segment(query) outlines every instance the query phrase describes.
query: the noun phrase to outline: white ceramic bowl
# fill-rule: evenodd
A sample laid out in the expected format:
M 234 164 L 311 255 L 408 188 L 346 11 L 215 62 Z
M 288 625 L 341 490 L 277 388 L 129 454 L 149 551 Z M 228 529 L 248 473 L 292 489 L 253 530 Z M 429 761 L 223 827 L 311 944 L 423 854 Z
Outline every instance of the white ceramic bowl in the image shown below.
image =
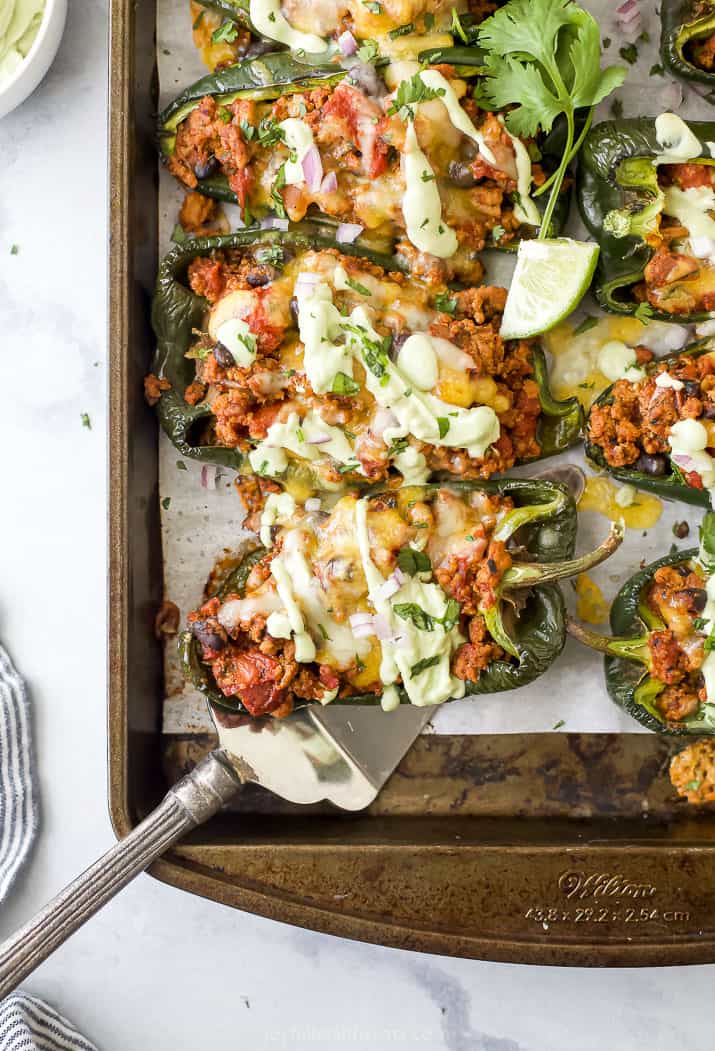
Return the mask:
M 67 0 L 46 0 L 43 18 L 36 37 L 28 54 L 5 85 L 0 88 L 0 118 L 4 117 L 17 107 L 34 91 L 46 74 L 56 55 L 64 29 L 67 11 Z

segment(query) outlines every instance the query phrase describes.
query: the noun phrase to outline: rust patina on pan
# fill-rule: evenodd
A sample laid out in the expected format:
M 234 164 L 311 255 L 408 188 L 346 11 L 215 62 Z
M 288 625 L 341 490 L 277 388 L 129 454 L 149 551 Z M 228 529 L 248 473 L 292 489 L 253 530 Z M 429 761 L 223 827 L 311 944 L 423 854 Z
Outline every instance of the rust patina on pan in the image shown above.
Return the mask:
M 370 811 L 350 817 L 320 808 L 298 809 L 256 792 L 245 792 L 238 813 L 224 813 L 153 867 L 155 876 L 173 885 L 248 911 L 338 935 L 419 950 L 515 962 L 598 965 L 656 965 L 715 961 L 715 812 L 697 814 L 675 801 L 666 772 L 673 743 L 651 735 L 550 735 L 427 737 L 417 742 Z M 165 785 L 210 747 L 210 738 L 161 740 L 160 723 L 163 690 L 160 651 L 151 631 L 162 588 L 155 418 L 142 399 L 142 380 L 153 351 L 147 311 L 157 265 L 157 185 L 153 130 L 155 108 L 154 3 L 113 0 L 111 21 L 110 262 L 110 538 L 109 757 L 110 813 L 121 837 L 161 798 Z

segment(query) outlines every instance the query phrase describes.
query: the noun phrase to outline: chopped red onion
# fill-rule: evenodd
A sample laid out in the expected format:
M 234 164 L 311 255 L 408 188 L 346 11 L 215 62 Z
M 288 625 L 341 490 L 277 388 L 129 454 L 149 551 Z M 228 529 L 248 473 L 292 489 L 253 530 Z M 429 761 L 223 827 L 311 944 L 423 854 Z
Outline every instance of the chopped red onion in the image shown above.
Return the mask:
M 323 179 L 320 188 L 320 193 L 329 193 L 336 192 L 338 188 L 337 176 L 335 171 L 331 171 L 326 174 Z
M 327 443 L 331 441 L 331 436 L 328 434 L 324 434 L 321 433 L 305 439 L 305 444 L 312 445 L 319 445 Z
M 350 616 L 349 621 L 350 627 L 355 638 L 364 638 L 375 635 L 374 616 L 368 613 L 358 613 Z
M 350 31 L 347 30 L 339 36 L 337 41 L 339 49 L 343 55 L 348 56 L 353 55 L 357 49 L 357 41 Z
M 715 334 L 715 319 L 702 322 L 696 326 L 695 332 L 698 337 L 702 338 L 706 338 Z
M 402 570 L 398 566 L 379 589 L 380 598 L 384 599 L 388 599 L 394 595 L 401 587 L 405 583 L 406 577 Z
M 676 111 L 681 105 L 683 101 L 683 91 L 681 85 L 675 81 L 671 81 L 663 87 L 658 96 L 658 105 L 663 111 L 672 112 Z
M 358 62 L 350 64 L 348 71 L 350 77 L 353 82 L 364 91 L 366 95 L 381 98 L 386 92 L 386 88 L 383 81 L 378 76 L 376 69 L 373 65 L 366 63 Z
M 641 338 L 640 343 L 657 354 L 661 354 L 679 350 L 683 347 L 690 337 L 690 329 L 686 326 L 673 323 L 657 322 L 651 322 L 647 326 Z
M 321 500 L 318 498 L 309 498 L 304 502 L 304 507 L 307 512 L 316 512 L 321 510 L 322 504 Z
M 202 487 L 208 490 L 215 490 L 217 481 L 217 467 L 214 465 L 203 465 L 201 472 L 201 483 Z
M 683 468 L 687 471 L 693 470 L 695 465 L 693 460 L 688 454 L 675 453 L 671 453 L 671 458 L 678 466 Z
M 322 162 L 318 148 L 314 145 L 309 148 L 304 156 L 301 163 L 306 184 L 310 192 L 316 192 L 320 190 L 323 177 L 323 171 Z
M 635 40 L 642 30 L 642 17 L 640 7 L 637 0 L 625 0 L 616 10 L 616 16 L 615 20 L 618 31 L 629 40 Z
M 364 229 L 363 225 L 351 223 L 340 223 L 337 228 L 335 238 L 337 243 L 353 243 L 360 235 Z
M 289 226 L 289 220 L 276 217 L 266 217 L 259 224 L 261 229 L 275 229 L 283 231 L 287 231 Z

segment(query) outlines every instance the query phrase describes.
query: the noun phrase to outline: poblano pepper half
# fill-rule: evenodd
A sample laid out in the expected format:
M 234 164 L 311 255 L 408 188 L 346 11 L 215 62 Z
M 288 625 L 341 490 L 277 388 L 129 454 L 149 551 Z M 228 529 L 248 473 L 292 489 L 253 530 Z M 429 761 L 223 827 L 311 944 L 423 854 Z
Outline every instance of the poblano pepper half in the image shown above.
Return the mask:
M 713 51 L 707 47 L 709 57 L 699 54 L 700 50 L 715 37 L 715 4 L 710 0 L 661 0 L 661 54 L 664 66 L 674 75 L 682 80 L 703 84 L 715 89 L 715 71 L 712 67 Z M 706 60 L 710 66 L 705 65 Z
M 635 463 L 617 467 L 610 464 L 605 456 L 603 447 L 592 440 L 591 430 L 593 412 L 612 404 L 614 385 L 611 385 L 597 398 L 589 411 L 586 423 L 585 454 L 593 463 L 606 470 L 619 481 L 656 494 L 667 499 L 679 500 L 696 506 L 710 508 L 710 491 L 702 486 L 702 481 L 697 485 L 688 483 L 686 464 L 680 466 L 671 459 L 669 453 L 642 454 Z M 715 343 L 711 337 L 699 341 L 679 352 L 654 361 L 645 368 L 644 375 L 651 375 L 660 370 L 665 371 L 681 358 L 694 359 L 713 354 Z M 689 395 L 684 384 L 682 389 L 685 393 L 680 397 L 684 399 Z
M 692 169 L 693 164 L 711 166 L 715 164 L 708 144 L 715 138 L 715 122 L 683 122 L 675 115 L 663 114 L 684 138 L 694 136 L 692 150 L 678 155 L 669 152 L 665 137 L 660 142 L 656 128 L 657 119 L 639 118 L 604 122 L 592 129 L 585 140 L 580 156 L 577 196 L 584 223 L 600 246 L 600 254 L 594 289 L 597 299 L 604 308 L 615 313 L 635 315 L 643 319 L 678 320 L 686 323 L 708 319 L 713 316 L 711 308 L 703 306 L 703 298 L 715 301 L 715 288 L 704 297 L 699 271 L 707 262 L 694 259 L 687 264 L 688 253 L 679 252 L 672 268 L 673 283 L 669 284 L 662 274 L 654 274 L 650 285 L 645 281 L 656 253 L 671 247 L 660 235 L 660 229 L 670 196 L 687 205 L 689 189 L 672 194 L 659 183 L 659 165 L 664 164 Z M 682 214 L 674 217 L 684 226 Z M 667 309 L 669 297 L 673 305 L 672 311 Z M 697 298 L 688 295 L 691 287 Z
M 642 568 L 623 585 L 611 608 L 610 621 L 613 637 L 603 636 L 569 620 L 568 631 L 574 638 L 605 655 L 604 666 L 607 690 L 612 700 L 644 727 L 657 733 L 672 735 L 715 735 L 715 632 L 714 590 L 710 582 L 715 566 L 715 516 L 711 513 L 704 517 L 700 548 L 676 551 Z
M 619 545 L 623 532 L 616 526 L 600 548 L 579 558 L 573 558 L 576 529 L 576 507 L 566 487 L 551 482 L 520 479 L 505 479 L 487 482 L 438 483 L 369 493 L 367 499 L 420 508 L 431 500 L 443 498 L 445 492 L 465 501 L 474 493 L 511 498 L 515 506 L 499 519 L 491 538 L 513 549 L 510 566 L 501 576 L 494 593 L 481 610 L 489 635 L 505 654 L 489 663 L 474 681 L 466 682 L 466 696 L 499 692 L 528 684 L 544 672 L 561 652 L 565 638 L 565 608 L 556 581 L 587 570 L 607 557 Z M 219 688 L 211 668 L 202 658 L 202 647 L 208 646 L 219 655 L 224 644 L 214 638 L 213 629 L 200 612 L 191 629 L 182 634 L 179 645 L 185 675 L 212 703 L 238 711 L 247 710 L 237 696 L 228 696 Z M 237 555 L 238 564 L 215 593 L 225 613 L 218 620 L 226 625 L 231 605 L 244 598 L 250 573 L 268 552 L 256 542 L 248 541 Z M 436 570 L 425 555 L 408 545 L 398 554 L 397 565 L 425 580 Z M 381 693 L 356 691 L 333 698 L 330 703 L 381 704 Z M 319 650 L 324 646 L 329 653 L 332 628 L 306 622 Z M 418 624 L 428 641 L 434 638 L 428 616 L 421 609 Z M 469 618 L 452 599 L 455 609 L 448 614 L 457 627 L 461 616 L 466 634 Z M 415 602 L 394 606 L 401 617 L 414 616 Z M 299 520 L 293 517 L 283 536 L 282 552 L 286 547 L 285 535 L 295 531 Z M 357 622 L 349 621 L 356 639 L 364 637 Z M 362 608 L 362 601 L 356 591 L 349 608 Z M 474 543 L 476 537 L 459 538 L 459 526 L 454 543 Z M 410 703 L 404 688 L 399 687 L 399 703 Z M 351 558 L 349 541 L 342 549 L 342 560 Z M 257 592 L 252 590 L 247 600 L 258 606 Z M 309 527 L 311 536 L 321 529 L 317 521 Z M 327 586 L 325 574 L 321 569 L 319 589 Z M 335 510 L 321 515 L 330 527 L 330 515 L 339 513 Z M 300 602 L 305 589 L 296 582 Z M 391 587 L 392 573 L 380 590 Z M 424 551 L 431 550 L 428 530 Z M 321 562 L 310 560 L 313 573 Z M 351 575 L 347 587 L 355 587 L 355 577 Z M 409 565 L 401 559 L 406 552 L 410 556 Z M 413 578 L 402 572 L 402 583 Z M 383 633 L 377 636 L 393 641 Z M 430 660 L 420 662 L 429 668 Z
M 180 453 L 193 458 L 250 472 L 247 459 L 238 446 L 224 447 L 211 437 L 215 417 L 211 399 L 205 398 L 191 406 L 183 394 L 196 378 L 197 361 L 186 356 L 206 322 L 207 300 L 189 290 L 186 273 L 196 259 L 236 250 L 249 252 L 252 259 L 267 257 L 272 262 L 262 270 L 281 282 L 282 261 L 296 269 L 302 253 L 331 249 L 382 268 L 387 273 L 401 271 L 401 263 L 364 237 L 351 244 L 336 242 L 334 223 L 313 221 L 296 225 L 287 231 L 247 229 L 228 236 L 191 240 L 172 249 L 161 264 L 153 304 L 152 319 L 158 345 L 152 372 L 168 387 L 159 398 L 158 411 L 162 426 Z M 538 399 L 534 405 L 536 446 L 533 458 L 543 458 L 561 451 L 580 440 L 583 412 L 576 398 L 557 402 L 549 389 L 544 353 L 537 345 L 529 349 Z M 454 310 L 453 292 L 433 293 L 430 286 L 416 284 L 413 291 L 427 303 L 439 303 L 433 310 Z M 384 351 L 378 346 L 368 359 L 370 371 L 379 370 Z M 341 393 L 360 393 L 353 379 L 341 376 Z M 449 411 L 458 414 L 457 406 L 446 408 L 437 445 L 450 426 Z M 402 439 L 391 442 L 390 463 L 404 449 L 408 441 Z M 370 478 L 352 473 L 342 484 L 369 484 Z M 465 383 L 463 357 L 458 357 L 459 368 L 451 382 Z M 260 276 L 264 286 L 256 291 L 264 298 L 269 287 L 267 277 Z M 497 388 L 492 380 L 484 381 L 492 393 Z M 300 449 L 321 449 L 306 442 Z M 360 290 L 360 282 L 353 281 L 352 287 Z M 382 370 L 390 367 L 387 358 Z M 317 265 L 314 253 L 311 266 Z

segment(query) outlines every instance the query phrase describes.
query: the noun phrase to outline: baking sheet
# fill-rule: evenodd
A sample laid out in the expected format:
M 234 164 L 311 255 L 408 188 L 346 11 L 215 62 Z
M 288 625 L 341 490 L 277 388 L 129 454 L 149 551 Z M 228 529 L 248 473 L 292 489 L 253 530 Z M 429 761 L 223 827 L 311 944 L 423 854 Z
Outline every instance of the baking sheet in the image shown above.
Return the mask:
M 647 732 L 610 702 L 604 686 L 601 658 L 569 639 L 564 653 L 545 675 L 532 684 L 512 692 L 452 702 L 439 707 L 426 732 L 454 734 L 547 732 Z M 182 624 L 188 612 L 200 603 L 204 584 L 215 561 L 231 550 L 246 532 L 242 529 L 243 509 L 233 484 L 235 471 L 220 469 L 215 490 L 202 487 L 202 466 L 181 457 L 162 433 L 160 440 L 160 489 L 165 586 L 165 596 L 179 606 Z M 618 553 L 590 574 L 608 601 L 643 560 L 650 561 L 667 552 L 673 543 L 686 548 L 697 542 L 697 525 L 702 513 L 685 505 L 665 502 L 660 520 L 649 530 L 629 529 Z M 207 72 L 191 39 L 191 22 L 188 0 L 157 0 L 157 52 L 161 109 L 188 85 Z M 638 58 L 616 96 L 623 104 L 623 116 L 653 115 L 675 106 L 672 78 L 649 73 L 659 61 L 658 46 L 660 27 L 654 3 L 642 4 L 643 31 L 647 38 L 637 40 Z M 169 640 L 165 654 L 166 697 L 164 707 L 164 733 L 200 733 L 213 728 L 202 695 L 183 681 L 173 640 Z M 183 194 L 160 164 L 159 246 L 162 256 L 169 248 Z M 626 43 L 613 22 L 614 4 L 597 0 L 584 3 L 602 25 L 602 36 L 612 39 L 603 63 L 622 63 L 617 50 Z M 587 512 L 579 514 L 579 552 L 594 546 L 605 536 L 609 524 L 603 515 Z M 676 111 L 685 118 L 709 119 L 714 111 L 704 99 L 682 84 L 683 100 Z M 512 262 L 504 254 L 486 253 L 487 282 L 508 285 Z M 511 474 L 533 474 L 560 463 L 575 463 L 587 470 L 581 448 Z M 641 343 L 659 345 L 664 326 L 644 326 Z M 574 237 L 585 237 L 574 200 L 567 230 Z M 687 520 L 691 533 L 686 540 L 675 540 L 673 524 Z M 595 122 L 609 118 L 613 96 L 598 108 Z M 561 586 L 570 608 L 575 611 L 575 592 L 568 582 Z M 584 301 L 580 313 L 601 314 L 594 302 Z M 238 210 L 226 208 L 228 218 Z

